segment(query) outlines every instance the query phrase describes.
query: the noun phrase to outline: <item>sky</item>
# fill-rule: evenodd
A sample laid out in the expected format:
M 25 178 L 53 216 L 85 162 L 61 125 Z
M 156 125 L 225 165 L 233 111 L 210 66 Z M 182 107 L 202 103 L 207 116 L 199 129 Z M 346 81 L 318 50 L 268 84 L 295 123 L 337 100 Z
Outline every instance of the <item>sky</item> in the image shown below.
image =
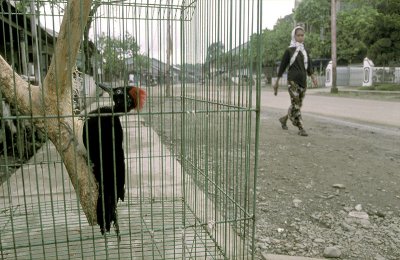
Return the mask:
M 295 4 L 295 0 L 263 0 L 263 14 L 266 14 L 264 15 L 262 25 L 263 23 L 263 28 L 273 29 L 273 27 L 278 19 L 292 13 L 292 9 L 293 9 Z
M 236 47 L 248 41 L 250 36 L 258 31 L 260 22 L 262 29 L 272 29 L 278 19 L 292 13 L 295 0 L 250 0 L 198 0 L 196 9 L 188 9 L 187 16 L 191 18 L 191 22 L 184 25 L 185 36 L 182 40 L 182 24 L 178 22 L 171 22 L 172 34 L 172 64 L 180 63 L 182 55 L 192 62 L 204 62 L 207 46 L 214 42 L 221 41 L 225 46 L 226 51 Z M 137 8 L 141 3 L 145 5 L 152 1 L 156 3 L 167 3 L 180 4 L 183 0 L 129 0 L 133 3 L 129 6 L 119 7 L 112 5 L 103 5 L 97 12 L 98 16 L 92 26 L 91 35 L 92 40 L 96 41 L 96 35 L 103 33 L 110 36 L 122 39 L 125 31 L 129 33 L 136 38 L 140 46 L 141 53 L 161 60 L 166 62 L 167 23 L 156 19 L 168 17 L 166 11 L 160 13 L 158 9 Z M 53 28 L 58 32 L 61 17 L 54 19 L 48 17 L 42 21 L 48 27 Z M 260 2 L 262 7 L 261 18 L 257 14 L 257 6 Z M 186 49 L 183 53 L 180 47 L 185 42 Z M 153 18 L 149 20 L 141 19 L 134 19 L 131 17 Z M 170 15 L 180 15 L 179 11 Z
M 272 29 L 278 19 L 292 13 L 294 6 L 294 0 L 262 0 L 261 5 L 261 17 L 259 17 L 257 12 L 259 1 L 255 0 L 220 0 L 212 2 L 214 4 L 207 4 L 207 1 L 199 1 L 196 12 L 191 20 L 199 23 L 195 29 L 191 28 L 187 29 L 191 38 L 196 40 L 192 48 L 190 47 L 187 49 L 198 51 L 194 55 L 195 57 L 188 55 L 187 59 L 192 63 L 199 62 L 203 63 L 208 46 L 212 43 L 221 41 L 225 47 L 225 51 L 235 48 L 249 41 L 252 34 L 257 33 L 260 29 L 259 23 L 262 29 Z M 219 6 L 215 3 L 221 3 Z M 200 10 L 208 10 L 207 12 Z M 192 50 L 190 54 L 193 54 Z

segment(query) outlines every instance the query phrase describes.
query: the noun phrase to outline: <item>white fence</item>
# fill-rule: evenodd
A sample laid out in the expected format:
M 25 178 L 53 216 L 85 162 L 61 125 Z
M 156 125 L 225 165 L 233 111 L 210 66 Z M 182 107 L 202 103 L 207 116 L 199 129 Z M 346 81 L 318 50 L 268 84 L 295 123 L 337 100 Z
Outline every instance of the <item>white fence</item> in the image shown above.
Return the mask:
M 400 84 L 400 67 L 375 67 L 373 70 L 373 82 L 376 83 L 391 83 Z
M 400 84 L 400 67 L 375 67 L 372 61 L 365 57 L 363 64 L 358 65 L 344 66 L 338 66 L 337 71 L 336 86 L 348 86 L 352 87 L 361 86 L 371 86 L 378 83 L 389 83 Z M 330 62 L 326 68 L 325 79 L 325 87 L 332 87 L 332 62 Z

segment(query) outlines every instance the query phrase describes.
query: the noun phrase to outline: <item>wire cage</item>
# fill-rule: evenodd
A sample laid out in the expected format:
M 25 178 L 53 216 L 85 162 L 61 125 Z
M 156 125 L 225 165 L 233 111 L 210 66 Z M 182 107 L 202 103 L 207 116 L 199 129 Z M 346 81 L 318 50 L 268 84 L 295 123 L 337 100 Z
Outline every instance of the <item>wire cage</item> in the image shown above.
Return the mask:
M 1 113 L 0 206 L 0 259 L 255 259 L 255 216 L 261 75 L 260 47 L 254 39 L 260 34 L 261 14 L 261 0 L 123 0 L 92 1 L 86 21 L 84 14 L 85 0 L 59 1 L 14 1 L 2 0 L 0 14 L 0 55 L 10 66 L 7 76 L 5 63 L 0 62 Z M 145 107 L 139 112 L 116 113 L 111 116 L 119 116 L 122 125 L 125 168 L 125 200 L 118 202 L 117 212 L 121 239 L 113 230 L 102 235 L 99 226 L 92 223 L 85 208 L 85 195 L 92 193 L 83 183 L 77 156 L 83 155 L 88 169 L 92 166 L 87 151 L 74 144 L 82 134 L 77 126 L 91 117 L 90 110 L 114 104 L 112 98 L 95 85 L 98 81 L 114 88 L 124 86 L 138 86 L 147 92 Z M 74 52 L 72 34 L 60 33 L 63 18 L 67 20 L 64 28 L 80 31 L 76 60 L 62 58 L 60 42 L 66 38 L 67 56 Z M 66 77 L 67 90 L 62 88 L 63 80 L 56 77 L 52 88 L 49 82 L 53 63 L 59 65 Z M 41 115 L 35 108 L 35 93 L 42 101 L 50 98 L 58 109 L 58 114 L 53 114 L 48 102 Z M 67 19 L 68 7 L 78 1 L 80 25 L 75 26 L 72 15 Z M 22 97 L 15 94 L 20 91 L 26 95 L 27 105 L 22 104 Z M 20 90 L 17 86 L 27 83 L 27 88 Z

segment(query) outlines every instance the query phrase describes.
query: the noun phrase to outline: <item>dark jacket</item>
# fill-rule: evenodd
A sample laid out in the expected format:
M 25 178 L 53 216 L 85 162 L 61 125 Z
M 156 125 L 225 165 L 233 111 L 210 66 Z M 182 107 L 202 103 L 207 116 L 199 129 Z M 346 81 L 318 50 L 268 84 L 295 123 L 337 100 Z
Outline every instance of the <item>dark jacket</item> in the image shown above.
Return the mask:
M 289 65 L 287 80 L 289 81 L 293 81 L 305 89 L 307 85 L 307 75 L 311 76 L 313 72 L 311 64 L 311 60 L 309 54 L 307 50 L 308 62 L 308 66 L 307 70 L 305 70 L 303 53 L 299 52 L 293 64 L 289 67 L 290 60 L 296 49 L 295 47 L 289 47 L 285 52 L 282 58 L 278 73 L 278 77 L 282 77 L 283 74 Z

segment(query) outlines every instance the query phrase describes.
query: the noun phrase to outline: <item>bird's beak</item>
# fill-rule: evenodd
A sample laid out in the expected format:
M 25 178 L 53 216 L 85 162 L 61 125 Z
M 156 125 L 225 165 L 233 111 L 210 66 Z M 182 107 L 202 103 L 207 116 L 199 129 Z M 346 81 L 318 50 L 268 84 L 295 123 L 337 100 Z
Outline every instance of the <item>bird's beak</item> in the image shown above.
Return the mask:
M 96 82 L 98 83 L 96 83 L 97 85 L 98 86 L 111 95 L 112 95 L 113 91 L 111 87 L 103 83 Z

